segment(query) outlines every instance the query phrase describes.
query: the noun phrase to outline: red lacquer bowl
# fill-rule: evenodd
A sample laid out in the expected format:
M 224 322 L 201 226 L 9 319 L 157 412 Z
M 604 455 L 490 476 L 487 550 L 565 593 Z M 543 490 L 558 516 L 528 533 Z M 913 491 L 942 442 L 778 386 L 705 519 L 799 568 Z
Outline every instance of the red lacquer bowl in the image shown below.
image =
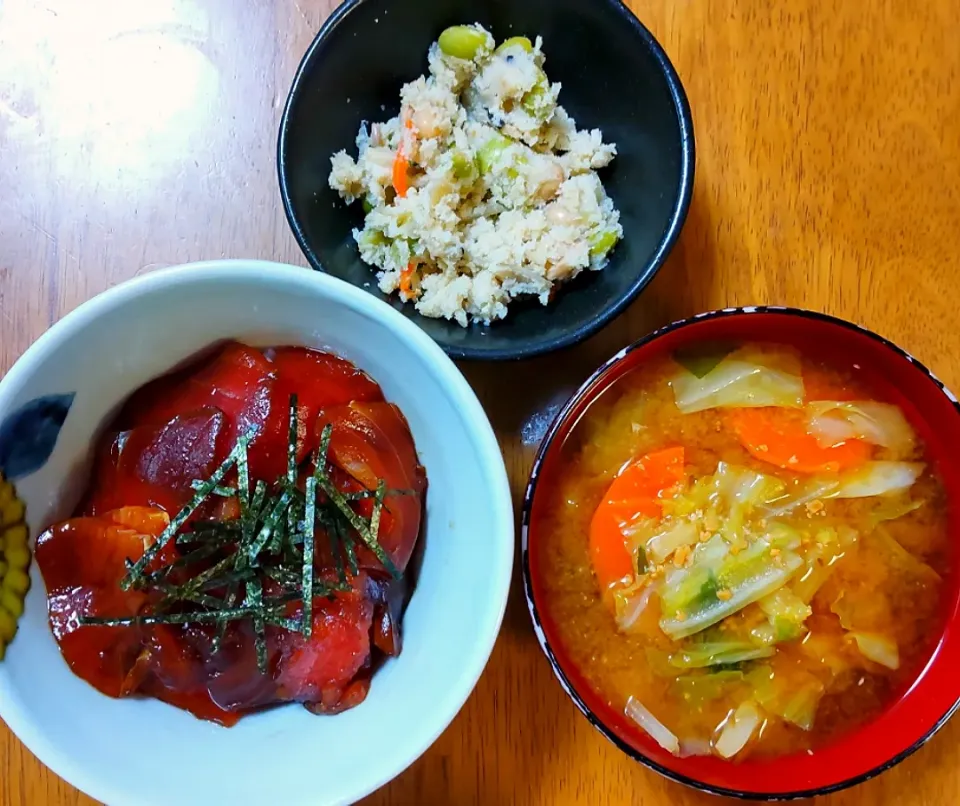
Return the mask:
M 860 783 L 892 767 L 928 741 L 960 705 L 960 551 L 952 551 L 951 568 L 944 573 L 946 591 L 939 637 L 919 675 L 879 717 L 812 755 L 804 753 L 767 760 L 749 760 L 739 763 L 708 757 L 677 758 L 666 752 L 593 689 L 565 651 L 550 613 L 542 607 L 541 557 L 549 548 L 551 535 L 543 525 L 549 496 L 545 494 L 556 481 L 564 442 L 588 407 L 618 379 L 642 363 L 703 341 L 767 341 L 793 345 L 808 355 L 825 357 L 840 367 L 856 365 L 861 377 L 884 398 L 899 405 L 928 447 L 928 454 L 944 480 L 949 502 L 949 527 L 954 547 L 960 547 L 960 410 L 957 400 L 929 370 L 895 345 L 860 327 L 820 314 L 787 308 L 753 307 L 710 312 L 664 327 L 620 352 L 593 374 L 558 415 L 541 446 L 524 499 L 522 522 L 522 562 L 526 597 L 538 639 L 565 691 L 593 725 L 628 755 L 676 781 L 717 794 L 763 800 L 781 800 L 823 794 Z

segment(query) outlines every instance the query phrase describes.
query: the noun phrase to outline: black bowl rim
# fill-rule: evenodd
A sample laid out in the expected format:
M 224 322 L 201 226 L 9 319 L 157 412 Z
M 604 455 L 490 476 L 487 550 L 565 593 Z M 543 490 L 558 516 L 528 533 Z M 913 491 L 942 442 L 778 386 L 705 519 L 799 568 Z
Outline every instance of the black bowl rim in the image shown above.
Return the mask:
M 695 140 L 691 109 L 679 75 L 659 42 L 622 0 L 606 0 L 642 40 L 655 58 L 665 79 L 677 116 L 680 133 L 681 158 L 679 192 L 672 214 L 656 250 L 628 290 L 614 301 L 597 317 L 578 327 L 568 329 L 560 336 L 531 348 L 521 345 L 503 349 L 487 349 L 480 347 L 452 347 L 437 340 L 442 349 L 453 359 L 503 361 L 530 358 L 572 346 L 590 337 L 616 318 L 634 301 L 658 273 L 678 240 L 692 200 L 695 171 Z M 287 144 L 291 112 L 301 93 L 304 76 L 315 53 L 354 9 L 372 0 L 346 0 L 327 18 L 302 58 L 295 74 L 280 121 L 277 149 L 278 176 L 283 207 L 289 225 L 299 246 L 313 269 L 326 272 L 318 256 L 309 243 L 294 211 L 287 179 Z
M 890 349 L 923 372 L 934 382 L 960 415 L 958 399 L 930 369 L 894 343 L 862 326 L 824 313 L 784 306 L 747 306 L 718 309 L 673 322 L 656 330 L 622 349 L 604 363 L 582 384 L 552 421 L 537 453 L 525 492 L 521 512 L 521 561 L 524 595 L 538 642 L 561 686 L 581 712 L 596 729 L 628 756 L 667 778 L 703 792 L 751 801 L 777 802 L 807 798 L 833 793 L 865 782 L 892 768 L 921 748 L 939 731 L 960 708 L 960 696 L 928 731 L 914 743 L 885 762 L 864 773 L 822 787 L 805 790 L 765 793 L 731 789 L 706 783 L 666 768 L 624 742 L 606 726 L 581 698 L 562 669 L 544 633 L 538 609 L 533 597 L 528 542 L 532 505 L 543 462 L 552 445 L 561 425 L 583 398 L 607 372 L 629 354 L 668 333 L 703 320 L 760 313 L 772 313 L 824 321 L 866 335 Z

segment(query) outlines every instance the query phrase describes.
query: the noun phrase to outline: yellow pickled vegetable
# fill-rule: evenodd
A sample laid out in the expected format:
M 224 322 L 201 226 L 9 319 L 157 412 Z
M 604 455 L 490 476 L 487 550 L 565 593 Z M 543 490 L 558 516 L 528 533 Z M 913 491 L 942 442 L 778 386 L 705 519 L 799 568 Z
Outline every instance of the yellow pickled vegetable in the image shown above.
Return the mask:
M 29 566 L 30 560 L 30 552 L 26 546 L 7 546 L 4 551 L 4 555 L 9 568 L 8 573 L 15 569 L 24 570 Z
M 16 619 L 22 615 L 24 608 L 24 604 L 23 599 L 12 591 L 0 587 L 0 607 L 10 613 Z
M 13 486 L 0 472 L 0 661 L 4 657 L 7 644 L 12 640 L 17 628 L 17 620 L 23 613 L 25 595 L 30 583 L 27 571 L 30 563 L 30 551 L 28 547 L 28 533 L 26 525 L 23 521 L 25 506 L 17 496 Z
M 3 588 L 10 590 L 22 596 L 25 595 L 30 585 L 29 577 L 25 571 L 20 569 L 9 568 L 5 576 L 3 582 Z
M 21 523 L 4 530 L 2 537 L 2 546 L 7 549 L 14 547 L 21 546 L 26 547 L 28 536 L 26 525 Z
M 16 524 L 23 520 L 25 509 L 23 502 L 14 497 L 5 503 L 0 509 L 0 527 Z M 4 483 L 9 485 L 9 481 Z
M 10 642 L 16 633 L 17 626 L 15 617 L 5 609 L 0 608 L 0 646 Z

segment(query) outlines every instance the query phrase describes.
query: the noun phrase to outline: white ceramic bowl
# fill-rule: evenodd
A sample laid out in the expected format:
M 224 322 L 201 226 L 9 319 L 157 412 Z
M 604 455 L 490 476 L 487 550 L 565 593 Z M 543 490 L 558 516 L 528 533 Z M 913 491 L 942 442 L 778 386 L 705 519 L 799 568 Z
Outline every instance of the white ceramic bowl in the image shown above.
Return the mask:
M 455 716 L 474 687 L 492 650 L 505 609 L 513 561 L 514 523 L 510 491 L 498 444 L 482 407 L 459 371 L 434 342 L 403 316 L 365 292 L 321 273 L 253 260 L 195 264 L 151 274 L 112 289 L 75 310 L 42 336 L 0 383 L 0 420 L 36 396 L 77 392 L 51 457 L 40 469 L 17 482 L 17 493 L 25 500 L 31 535 L 71 511 L 93 438 L 118 404 L 133 390 L 214 341 L 232 337 L 258 346 L 290 344 L 327 348 L 365 369 L 407 416 L 429 481 L 423 563 L 405 618 L 403 654 L 377 671 L 365 703 L 338 716 L 319 717 L 294 704 L 249 717 L 227 730 L 154 700 L 106 698 L 69 671 L 48 628 L 43 580 L 35 566 L 19 632 L 0 665 L 0 716 L 38 758 L 70 783 L 106 804 L 345 804 L 361 798 L 400 773 L 429 747 Z

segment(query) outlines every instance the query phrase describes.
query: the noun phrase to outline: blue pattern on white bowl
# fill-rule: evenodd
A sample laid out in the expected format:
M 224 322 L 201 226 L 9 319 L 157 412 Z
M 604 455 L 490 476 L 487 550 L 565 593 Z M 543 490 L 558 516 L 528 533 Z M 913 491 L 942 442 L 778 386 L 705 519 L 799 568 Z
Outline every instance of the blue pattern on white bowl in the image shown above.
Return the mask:
M 5 418 L 0 425 L 0 470 L 8 480 L 16 480 L 39 470 L 51 456 L 59 434 L 75 398 L 75 392 L 66 394 L 48 395 L 32 399 Z

